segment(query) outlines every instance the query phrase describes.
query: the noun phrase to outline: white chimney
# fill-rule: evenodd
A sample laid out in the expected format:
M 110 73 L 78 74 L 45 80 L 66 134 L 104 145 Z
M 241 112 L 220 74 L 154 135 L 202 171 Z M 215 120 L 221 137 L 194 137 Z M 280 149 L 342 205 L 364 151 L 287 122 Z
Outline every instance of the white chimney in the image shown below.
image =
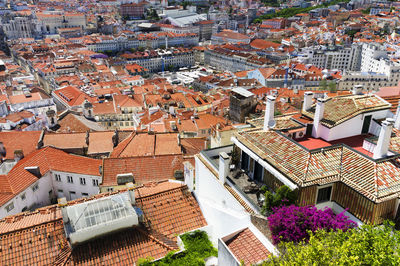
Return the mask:
M 373 158 L 374 159 L 378 159 L 387 156 L 388 151 L 391 137 L 392 129 L 394 121 L 392 118 L 387 118 L 386 120 L 382 122 L 381 131 L 380 130 L 378 141 L 374 151 Z
M 136 201 L 135 202 L 135 197 L 134 184 L 131 182 L 127 183 L 126 182 L 126 186 L 128 190 L 128 194 L 130 199 L 131 204 L 134 205 L 135 205 Z
M 324 110 L 326 99 L 320 98 L 317 99 L 317 100 L 315 112 L 314 116 L 313 127 L 313 131 L 312 133 L 313 137 L 318 138 L 320 137 L 320 129 L 321 127 L 320 122 L 322 119 L 324 114 Z
M 313 92 L 309 91 L 305 92 L 304 94 L 303 111 L 306 111 L 311 108 L 313 96 Z
M 363 85 L 354 85 L 352 92 L 353 95 L 362 95 Z
M 400 102 L 399 100 L 398 105 L 394 119 L 395 119 L 394 126 L 395 128 L 400 130 Z
M 224 184 L 229 171 L 229 156 L 225 153 L 227 152 L 222 152 L 220 153 L 219 154 L 219 179 L 222 184 Z
M 266 97 L 267 98 L 265 114 L 264 121 L 264 125 L 263 129 L 266 130 L 267 130 L 270 128 L 274 121 L 274 110 L 275 100 L 276 98 L 270 95 Z

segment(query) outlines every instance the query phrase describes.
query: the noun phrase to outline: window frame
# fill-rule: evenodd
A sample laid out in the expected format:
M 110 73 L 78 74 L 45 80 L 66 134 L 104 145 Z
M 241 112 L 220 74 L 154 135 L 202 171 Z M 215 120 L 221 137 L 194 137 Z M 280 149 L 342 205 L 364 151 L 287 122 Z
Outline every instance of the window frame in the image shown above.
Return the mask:
M 5 208 L 7 212 L 7 213 L 11 211 L 15 208 L 14 203 L 15 202 L 13 202 L 9 203 L 9 204 L 5 206 Z
M 35 184 L 31 187 L 33 192 L 37 191 L 39 188 L 38 184 L 37 183 Z
M 331 184 L 327 184 L 329 185 L 325 185 L 317 188 L 317 190 L 315 202 L 316 206 L 318 204 L 329 202 L 332 200 L 333 189 L 333 185 Z M 329 199 L 327 200 L 323 199 L 325 200 L 319 201 L 319 194 L 321 190 L 325 190 L 326 189 L 330 189 L 329 195 Z

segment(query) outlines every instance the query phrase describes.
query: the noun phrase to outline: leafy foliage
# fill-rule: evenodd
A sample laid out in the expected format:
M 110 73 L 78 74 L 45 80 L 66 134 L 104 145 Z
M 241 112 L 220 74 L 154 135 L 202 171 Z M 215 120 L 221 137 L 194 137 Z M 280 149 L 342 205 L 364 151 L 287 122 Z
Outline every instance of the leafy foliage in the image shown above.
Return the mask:
M 297 196 L 296 192 L 291 190 L 289 187 L 284 185 L 278 188 L 275 194 L 272 194 L 270 191 L 266 191 L 264 195 L 265 195 L 265 201 L 261 211 L 264 215 L 269 215 L 273 210 L 273 209 L 282 205 L 286 205 L 285 206 L 294 204 L 296 202 Z M 264 190 L 265 192 L 265 187 Z
M 277 0 L 263 0 L 261 1 L 265 4 L 263 5 L 274 7 L 279 7 L 280 5 L 279 1 Z
M 364 225 L 359 228 L 353 228 L 346 231 L 330 231 L 320 230 L 311 234 L 308 244 L 304 241 L 297 244 L 292 242 L 286 243 L 282 243 L 278 246 L 282 254 L 278 257 L 273 257 L 263 265 L 326 265 L 330 264 L 341 265 L 400 265 L 400 256 L 399 252 L 400 242 L 400 232 L 393 229 L 393 223 L 385 222 L 383 226 L 377 227 L 370 225 Z
M 327 7 L 333 5 L 343 2 L 347 3 L 351 1 L 349 0 L 331 0 L 333 1 L 322 3 L 324 4 L 316 5 L 311 7 L 303 8 L 288 8 L 282 9 L 276 13 L 263 15 L 254 20 L 255 23 L 259 23 L 263 20 L 265 19 L 269 19 L 277 17 L 282 17 L 287 18 L 302 13 L 306 13 L 312 10 L 319 8 Z
M 274 243 L 277 244 L 281 242 L 293 242 L 308 241 L 310 232 L 315 232 L 320 229 L 331 230 L 337 230 L 339 229 L 345 231 L 356 226 L 356 224 L 345 216 L 343 212 L 337 215 L 333 212 L 331 208 L 326 208 L 323 210 L 319 210 L 313 206 L 306 206 L 300 207 L 293 205 L 288 206 L 283 206 L 279 208 L 274 208 L 274 213 L 268 217 L 269 226 Z
M 205 258 L 218 255 L 217 250 L 213 246 L 206 232 L 198 230 L 185 234 L 181 236 L 181 238 L 185 247 L 185 251 L 178 253 L 170 252 L 162 259 L 155 262 L 150 262 L 154 259 L 150 258 L 146 259 L 141 259 L 138 261 L 138 265 L 145 266 L 155 265 L 160 266 L 174 265 L 178 266 L 183 265 L 204 265 L 204 260 Z

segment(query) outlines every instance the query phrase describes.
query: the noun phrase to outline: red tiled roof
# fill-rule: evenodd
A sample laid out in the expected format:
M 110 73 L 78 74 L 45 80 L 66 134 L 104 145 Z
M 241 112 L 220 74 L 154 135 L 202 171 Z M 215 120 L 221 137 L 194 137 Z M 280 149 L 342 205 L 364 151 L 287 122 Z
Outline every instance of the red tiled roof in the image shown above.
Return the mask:
M 178 183 L 166 182 L 159 182 L 135 188 L 136 205 L 141 208 L 147 223 L 100 238 L 91 240 L 71 249 L 66 238 L 60 209 L 56 205 L 43 208 L 31 213 L 27 212 L 0 220 L 0 242 L 1 251 L 0 265 L 6 265 L 85 265 L 134 265 L 139 258 L 152 257 L 156 259 L 163 257 L 169 252 L 177 249 L 176 236 L 185 232 L 200 228 L 207 224 L 195 199 L 189 192 L 186 186 Z M 68 203 L 70 205 L 77 204 L 81 202 L 110 195 L 110 193 L 104 193 L 85 199 L 76 200 Z
M 45 146 L 49 146 L 54 147 L 60 149 L 70 149 L 75 148 L 80 149 L 88 147 L 87 143 L 86 142 L 86 133 L 58 133 L 54 134 L 50 133 L 48 133 L 44 135 L 43 141 L 43 145 Z
M 141 184 L 152 181 L 159 181 L 174 178 L 174 172 L 177 170 L 183 170 L 183 155 L 159 155 L 157 156 L 143 156 L 123 158 L 107 158 L 103 160 L 103 181 L 102 186 L 113 186 L 117 185 L 117 175 L 119 174 L 132 173 L 136 184 Z
M 35 151 L 26 156 L 17 163 L 9 172 L 6 177 L 11 189 L 11 191 L 15 196 L 24 190 L 38 180 L 38 177 L 24 169 L 26 167 L 38 166 L 42 176 L 51 170 L 73 173 L 90 175 L 99 176 L 99 167 L 101 164 L 101 160 L 93 159 L 69 154 L 51 147 L 47 147 L 36 151 Z M 0 198 L 0 206 L 7 202 L 6 198 Z
M 12 131 L 10 132 L 0 132 L 0 140 L 4 145 L 6 150 L 6 154 L 5 159 L 14 159 L 14 150 L 22 150 L 25 156 L 34 151 L 35 151 L 40 137 L 41 131 Z
M 53 93 L 57 95 L 60 100 L 72 107 L 75 106 L 81 105 L 84 101 L 85 99 L 89 101 L 90 102 L 94 102 L 95 98 L 91 97 L 77 88 L 73 86 L 69 86 L 53 91 Z
M 249 228 L 246 228 L 225 242 L 225 243 L 234 255 L 239 262 L 243 261 L 244 265 L 252 265 L 266 260 L 270 254 L 268 250 L 257 238 Z
M 121 142 L 114 150 L 111 155 L 111 157 L 123 157 L 146 156 L 155 155 L 178 154 L 182 154 L 181 150 L 178 144 L 178 133 L 163 133 L 159 134 L 137 133 L 132 133 L 130 137 Z

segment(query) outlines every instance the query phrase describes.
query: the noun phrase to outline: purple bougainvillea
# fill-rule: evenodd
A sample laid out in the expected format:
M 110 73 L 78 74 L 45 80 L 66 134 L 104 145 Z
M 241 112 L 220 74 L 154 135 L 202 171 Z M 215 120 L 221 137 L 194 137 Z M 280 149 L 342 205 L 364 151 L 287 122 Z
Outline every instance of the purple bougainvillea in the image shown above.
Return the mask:
M 282 241 L 287 242 L 291 241 L 296 242 L 309 239 L 309 231 L 314 232 L 319 229 L 332 230 L 337 230 L 339 229 L 345 231 L 356 226 L 356 225 L 353 221 L 349 220 L 349 217 L 345 216 L 343 212 L 337 215 L 333 212 L 331 208 L 326 208 L 323 210 L 318 210 L 316 207 L 310 206 L 299 207 L 294 205 L 284 206 L 273 209 L 273 214 L 268 217 L 269 226 L 274 243 L 277 244 Z

